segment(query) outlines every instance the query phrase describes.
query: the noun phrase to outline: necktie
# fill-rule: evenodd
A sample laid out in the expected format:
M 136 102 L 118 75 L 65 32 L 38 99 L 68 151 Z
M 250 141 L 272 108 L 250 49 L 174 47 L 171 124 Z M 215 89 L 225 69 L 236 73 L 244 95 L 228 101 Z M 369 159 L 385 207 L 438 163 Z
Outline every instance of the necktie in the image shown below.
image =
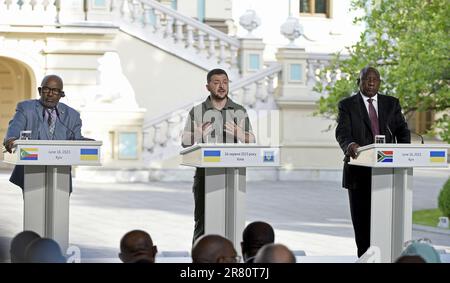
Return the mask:
M 374 100 L 370 98 L 367 100 L 369 104 L 369 116 L 371 123 L 372 132 L 374 136 L 377 135 L 379 135 L 379 124 L 378 119 L 375 108 L 372 103 L 373 101 Z
M 56 122 L 54 118 L 53 117 L 52 112 L 53 114 L 54 109 L 47 109 L 48 114 L 48 118 L 47 122 L 49 127 L 49 132 L 52 137 L 53 137 L 55 126 L 55 122 Z

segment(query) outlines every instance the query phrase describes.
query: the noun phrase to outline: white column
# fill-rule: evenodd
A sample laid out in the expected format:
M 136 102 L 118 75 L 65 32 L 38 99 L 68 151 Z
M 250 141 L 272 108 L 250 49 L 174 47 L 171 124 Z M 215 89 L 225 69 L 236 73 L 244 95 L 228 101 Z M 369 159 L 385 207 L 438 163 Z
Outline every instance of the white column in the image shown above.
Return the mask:
M 184 23 L 182 21 L 178 20 L 175 21 L 176 31 L 175 38 L 175 42 L 180 45 L 184 45 L 183 38 L 184 40 L 183 27 Z
M 219 64 L 225 67 L 226 61 L 226 53 L 225 55 L 226 42 L 222 40 L 219 41 L 220 49 L 220 60 Z
M 209 43 L 209 58 L 213 58 L 216 57 L 215 43 L 216 39 L 214 36 L 210 35 L 208 35 Z
M 255 96 L 257 100 L 264 102 L 267 100 L 267 89 L 264 89 L 264 80 L 261 80 L 256 82 L 256 91 Z
M 205 42 L 205 35 L 206 35 L 203 31 L 199 30 L 198 31 L 198 46 L 197 44 L 198 51 L 197 51 L 199 55 L 203 57 L 207 57 L 207 52 Z
M 166 26 L 164 36 L 166 38 L 171 42 L 174 42 L 175 40 L 173 34 L 173 27 L 174 19 L 172 17 L 168 16 L 167 15 L 166 22 Z
M 187 32 L 187 36 L 186 43 L 187 43 L 186 48 L 190 50 L 194 50 L 194 43 L 195 43 L 193 34 L 194 28 L 192 26 L 188 25 L 186 27 Z

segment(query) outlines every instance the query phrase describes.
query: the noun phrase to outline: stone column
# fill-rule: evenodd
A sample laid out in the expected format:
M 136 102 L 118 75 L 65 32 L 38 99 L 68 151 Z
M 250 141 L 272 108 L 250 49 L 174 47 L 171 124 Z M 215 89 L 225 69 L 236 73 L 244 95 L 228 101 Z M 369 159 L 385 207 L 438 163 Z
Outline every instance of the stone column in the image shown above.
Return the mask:
M 278 49 L 276 56 L 277 61 L 282 64 L 282 71 L 279 78 L 278 87 L 276 91 L 276 97 L 279 99 L 287 99 L 292 98 L 306 100 L 311 100 L 310 91 L 307 87 L 307 56 L 304 48 L 296 47 L 285 47 Z
M 265 46 L 262 39 L 258 38 L 240 38 L 241 46 L 239 52 L 239 61 L 241 72 L 241 76 L 244 77 L 250 74 L 257 72 L 263 68 L 264 61 L 263 57 Z
M 335 180 L 339 179 L 342 155 L 334 138 L 334 131 L 325 131 L 333 121 L 319 117 L 314 116 L 317 106 L 318 95 L 312 91 L 311 87 L 307 85 L 307 55 L 303 48 L 291 46 L 278 49 L 276 56 L 278 63 L 282 64 L 282 71 L 279 76 L 275 100 L 280 110 L 280 128 L 282 149 L 281 156 L 284 166 L 281 170 L 279 176 L 280 180 Z
M 257 72 L 263 68 L 264 61 L 263 56 L 265 45 L 263 42 L 262 38 L 256 38 L 252 32 L 260 26 L 261 22 L 255 11 L 251 10 L 247 10 L 239 19 L 239 23 L 241 27 L 247 30 L 247 34 L 240 39 L 241 44 L 239 52 L 239 63 L 242 77 Z

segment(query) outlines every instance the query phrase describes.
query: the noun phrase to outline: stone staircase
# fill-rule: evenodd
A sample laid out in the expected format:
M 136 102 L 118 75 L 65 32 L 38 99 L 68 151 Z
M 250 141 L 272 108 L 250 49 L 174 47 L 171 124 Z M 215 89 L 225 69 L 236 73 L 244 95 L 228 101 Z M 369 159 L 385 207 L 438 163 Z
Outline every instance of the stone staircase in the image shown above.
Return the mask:
M 240 47 L 239 40 L 194 19 L 178 12 L 153 0 L 126 0 L 124 1 L 115 1 L 111 11 L 115 15 L 114 22 L 123 31 L 195 65 L 205 70 L 220 67 L 228 71 L 232 79 L 239 77 L 238 62 L 238 51 Z

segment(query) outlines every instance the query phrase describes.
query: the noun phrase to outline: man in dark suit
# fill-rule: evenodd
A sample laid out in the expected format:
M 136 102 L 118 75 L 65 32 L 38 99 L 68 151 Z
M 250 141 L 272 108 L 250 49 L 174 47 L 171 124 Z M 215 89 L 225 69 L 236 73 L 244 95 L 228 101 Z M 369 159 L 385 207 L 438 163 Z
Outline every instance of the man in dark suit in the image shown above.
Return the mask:
M 355 234 L 355 239 L 358 251 L 358 257 L 362 256 L 370 246 L 371 181 L 371 168 L 349 165 L 350 158 L 356 159 L 358 147 L 374 143 L 375 135 L 385 135 L 387 143 L 410 143 L 410 132 L 401 111 L 401 107 L 398 99 L 378 93 L 381 80 L 378 70 L 372 67 L 366 67 L 361 70 L 358 80 L 359 91 L 356 95 L 343 99 L 339 104 L 338 124 L 336 130 L 336 138 L 345 155 L 343 174 L 343 187 L 348 189 L 351 215 Z

